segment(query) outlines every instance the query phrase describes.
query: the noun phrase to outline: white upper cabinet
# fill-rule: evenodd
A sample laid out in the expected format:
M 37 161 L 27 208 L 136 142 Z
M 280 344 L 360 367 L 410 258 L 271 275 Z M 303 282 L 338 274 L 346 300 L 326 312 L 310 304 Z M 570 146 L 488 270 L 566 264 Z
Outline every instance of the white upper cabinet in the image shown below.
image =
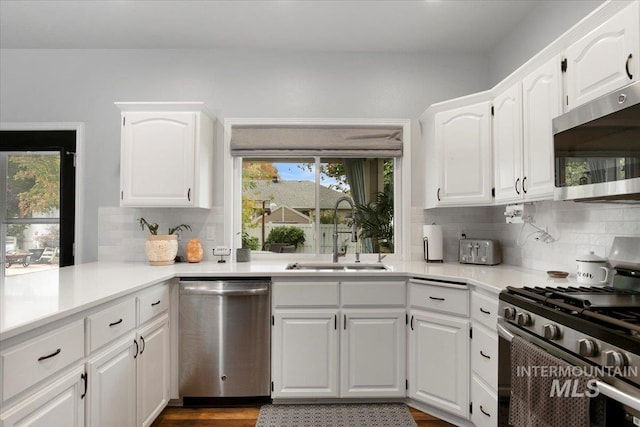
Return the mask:
M 552 119 L 562 113 L 561 101 L 562 97 L 560 58 L 554 57 L 524 78 L 522 82 L 523 94 L 523 160 L 523 175 L 520 188 L 524 200 L 537 200 L 553 198 L 554 184 L 554 161 Z
M 523 138 L 522 127 L 522 83 L 517 83 L 496 97 L 493 102 L 493 136 L 495 201 L 500 202 L 520 201 L 523 195 L 521 186 L 523 174 L 523 149 L 522 142 Z
M 156 103 L 136 104 L 116 103 L 122 109 L 121 126 L 121 206 L 134 207 L 201 207 L 208 208 L 212 206 L 213 121 L 203 112 L 197 109 L 203 107 L 197 103 L 178 104 Z
M 437 206 L 456 205 L 490 204 L 492 200 L 492 185 L 490 117 L 490 103 L 487 101 L 435 113 L 435 139 L 426 143 L 434 143 L 437 155 L 439 171 L 437 187 L 429 186 L 431 190 L 436 192 Z
M 508 88 L 494 99 L 493 136 L 494 160 L 495 202 L 502 203 L 549 199 L 553 198 L 554 184 L 554 165 L 552 119 L 561 113 L 561 101 L 562 97 L 560 59 L 556 56 L 528 75 L 523 80 Z
M 568 47 L 566 51 L 567 110 L 571 109 L 597 97 L 608 93 L 637 80 L 640 72 L 640 50 L 639 46 L 640 6 L 638 2 L 633 2 L 602 24 Z

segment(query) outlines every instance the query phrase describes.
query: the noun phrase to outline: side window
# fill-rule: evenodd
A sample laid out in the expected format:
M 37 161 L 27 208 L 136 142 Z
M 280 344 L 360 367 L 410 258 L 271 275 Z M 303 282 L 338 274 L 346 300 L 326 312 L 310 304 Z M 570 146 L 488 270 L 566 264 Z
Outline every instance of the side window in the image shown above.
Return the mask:
M 75 149 L 75 131 L 2 131 L 2 145 L 0 149 L 0 170 L 6 178 L 1 196 L 3 209 L 0 214 L 2 221 L 2 243 L 4 254 L 4 266 L 2 274 L 6 277 L 29 273 L 60 266 L 72 265 L 74 261 L 73 253 L 75 210 L 75 168 L 73 156 Z

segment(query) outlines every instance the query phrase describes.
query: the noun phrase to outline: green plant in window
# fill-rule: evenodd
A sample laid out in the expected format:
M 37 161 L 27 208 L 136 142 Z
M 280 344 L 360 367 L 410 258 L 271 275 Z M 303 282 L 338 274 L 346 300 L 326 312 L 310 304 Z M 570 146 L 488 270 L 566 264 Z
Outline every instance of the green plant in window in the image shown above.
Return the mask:
M 385 191 L 377 193 L 374 200 L 365 204 L 357 204 L 355 209 L 356 211 L 355 220 L 360 232 L 360 239 L 371 239 L 374 253 L 381 252 L 394 252 L 393 209 L 393 192 L 390 185 L 386 185 Z
M 254 250 L 257 250 L 259 247 L 259 238 L 255 237 L 250 236 L 246 231 L 244 232 L 243 232 L 241 237 L 242 243 L 242 248 Z
M 280 226 L 272 229 L 267 236 L 266 243 L 272 244 L 273 243 L 277 243 L 291 245 L 295 246 L 297 248 L 305 243 L 305 235 L 304 230 L 298 227 L 292 226 Z

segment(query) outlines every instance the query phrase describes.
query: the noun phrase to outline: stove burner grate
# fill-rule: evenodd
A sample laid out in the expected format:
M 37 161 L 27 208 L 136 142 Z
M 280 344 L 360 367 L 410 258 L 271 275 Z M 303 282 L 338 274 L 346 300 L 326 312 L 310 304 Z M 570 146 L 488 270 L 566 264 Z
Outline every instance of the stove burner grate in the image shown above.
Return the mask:
M 534 301 L 539 304 L 577 316 L 636 335 L 640 334 L 640 292 L 608 287 L 541 287 L 537 286 L 520 288 L 508 287 L 507 292 L 511 294 L 520 296 Z

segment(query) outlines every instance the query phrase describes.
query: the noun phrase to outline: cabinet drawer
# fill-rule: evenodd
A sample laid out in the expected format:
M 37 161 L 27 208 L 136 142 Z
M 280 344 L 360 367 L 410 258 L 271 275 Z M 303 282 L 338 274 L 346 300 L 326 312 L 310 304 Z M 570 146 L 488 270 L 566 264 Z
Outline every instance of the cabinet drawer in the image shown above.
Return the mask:
M 80 320 L 23 343 L 2 351 L 1 355 L 3 379 L 2 384 L 3 389 L 2 400 L 6 400 L 84 357 L 84 322 Z
M 352 282 L 340 282 L 342 306 L 367 306 L 376 305 L 404 307 L 406 303 L 406 293 L 405 282 L 401 281 L 387 282 L 364 281 Z
M 471 395 L 472 407 L 471 420 L 476 427 L 496 427 L 498 424 L 498 407 L 496 394 L 484 384 L 474 375 L 471 382 Z
M 497 389 L 498 368 L 498 337 L 496 333 L 491 334 L 479 326 L 473 328 L 473 337 L 471 341 L 471 360 L 472 370 L 488 384 L 495 389 Z
M 167 283 L 153 288 L 140 294 L 137 298 L 139 319 L 137 324 L 141 325 L 169 308 L 169 287 Z
M 89 347 L 90 352 L 92 352 L 120 336 L 135 327 L 135 298 L 129 298 L 129 299 L 87 317 L 87 327 Z
M 339 300 L 338 282 L 308 282 L 304 283 L 298 282 L 292 283 L 280 282 L 273 285 L 273 299 L 275 307 L 300 306 L 312 307 L 316 306 L 331 307 L 337 307 Z
M 444 286 L 420 284 L 412 281 L 410 284 L 410 304 L 412 307 L 429 310 L 433 310 L 448 313 L 468 316 L 469 312 L 469 294 L 466 286 L 459 286 L 460 289 L 452 287 L 457 285 Z
M 498 296 L 492 297 L 476 292 L 472 292 L 471 301 L 471 316 L 474 321 L 477 321 L 483 324 L 492 330 L 496 330 L 498 305 Z

